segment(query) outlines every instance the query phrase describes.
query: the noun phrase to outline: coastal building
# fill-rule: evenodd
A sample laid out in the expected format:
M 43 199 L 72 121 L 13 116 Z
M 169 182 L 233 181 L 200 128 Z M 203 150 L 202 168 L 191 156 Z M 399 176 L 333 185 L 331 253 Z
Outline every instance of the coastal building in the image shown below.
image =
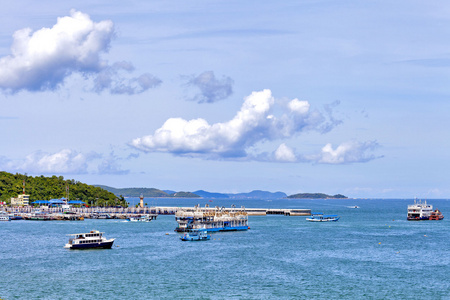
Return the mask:
M 14 206 L 28 206 L 29 204 L 29 195 L 23 194 L 19 194 L 17 198 L 12 197 L 11 200 L 11 205 Z

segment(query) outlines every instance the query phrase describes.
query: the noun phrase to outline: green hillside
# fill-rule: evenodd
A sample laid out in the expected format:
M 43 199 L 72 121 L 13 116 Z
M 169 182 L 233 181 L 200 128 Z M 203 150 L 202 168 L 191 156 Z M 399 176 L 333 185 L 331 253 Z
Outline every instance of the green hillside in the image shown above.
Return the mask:
M 67 197 L 66 187 L 69 187 L 69 200 L 80 200 L 90 204 L 101 206 L 110 206 L 119 205 L 126 206 L 126 202 L 124 198 L 116 195 L 101 188 L 86 184 L 73 180 L 65 180 L 63 176 L 54 176 L 50 177 L 38 176 L 34 177 L 21 174 L 13 174 L 5 172 L 0 172 L 0 201 L 5 201 L 9 203 L 11 197 L 15 197 L 23 191 L 23 182 L 25 179 L 25 193 L 30 195 L 30 202 L 38 200 L 46 200 Z

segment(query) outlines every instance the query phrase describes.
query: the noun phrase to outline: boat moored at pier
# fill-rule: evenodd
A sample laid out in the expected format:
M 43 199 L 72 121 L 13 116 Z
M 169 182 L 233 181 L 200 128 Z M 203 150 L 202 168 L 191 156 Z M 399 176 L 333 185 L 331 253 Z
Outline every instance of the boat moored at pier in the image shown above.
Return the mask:
M 74 238 L 70 238 L 68 243 L 63 247 L 69 249 L 89 249 L 98 248 L 107 249 L 111 249 L 112 246 L 115 239 L 106 239 L 103 235 L 104 232 L 100 232 L 96 230 L 94 230 L 87 233 L 70 234 L 69 236 L 74 236 Z
M 425 201 L 424 202 L 420 201 L 414 200 L 414 204 L 410 205 L 408 205 L 407 220 L 409 221 L 430 220 L 442 220 L 444 217 L 441 212 L 437 209 L 433 211 L 433 206 L 429 204 Z
M 212 208 L 208 207 L 200 208 L 198 204 L 193 210 L 181 209 L 176 212 L 175 216 L 178 226 L 175 230 L 177 232 L 185 232 L 196 229 L 206 229 L 207 232 L 232 231 L 240 231 L 249 229 L 248 222 L 248 215 L 243 206 L 241 209 L 236 209 L 234 205 L 229 209 L 216 207 Z

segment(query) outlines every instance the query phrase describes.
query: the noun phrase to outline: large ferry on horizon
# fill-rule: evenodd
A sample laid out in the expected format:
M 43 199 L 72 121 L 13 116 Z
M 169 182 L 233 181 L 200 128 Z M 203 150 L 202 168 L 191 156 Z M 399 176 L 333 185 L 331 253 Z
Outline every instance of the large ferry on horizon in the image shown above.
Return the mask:
M 197 229 L 205 229 L 209 232 L 228 231 L 240 231 L 249 229 L 248 222 L 248 214 L 243 206 L 241 209 L 237 209 L 234 205 L 229 209 L 222 207 L 209 208 L 208 206 L 201 208 L 197 204 L 193 210 L 183 209 L 178 209 L 175 215 L 178 226 L 175 230 L 177 232 L 185 232 Z
M 408 205 L 408 209 L 407 218 L 408 221 L 431 220 L 442 220 L 444 217 L 441 212 L 437 209 L 433 211 L 433 206 L 428 204 L 427 204 L 426 200 L 423 204 L 420 200 L 418 201 L 417 202 L 415 198 L 413 205 Z

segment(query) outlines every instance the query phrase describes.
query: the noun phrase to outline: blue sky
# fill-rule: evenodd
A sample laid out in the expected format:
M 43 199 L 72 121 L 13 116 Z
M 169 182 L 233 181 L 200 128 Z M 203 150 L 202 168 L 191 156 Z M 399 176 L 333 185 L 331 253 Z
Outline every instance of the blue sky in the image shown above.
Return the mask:
M 320 192 L 367 198 L 450 198 L 449 86 L 450 70 L 450 4 L 445 1 L 339 1 L 247 1 L 93 1 L 75 2 L 25 1 L 8 3 L 1 9 L 0 45 L 0 170 L 31 175 L 57 175 L 91 184 L 101 184 L 117 187 L 151 187 L 181 191 L 246 192 L 256 189 L 288 193 Z

